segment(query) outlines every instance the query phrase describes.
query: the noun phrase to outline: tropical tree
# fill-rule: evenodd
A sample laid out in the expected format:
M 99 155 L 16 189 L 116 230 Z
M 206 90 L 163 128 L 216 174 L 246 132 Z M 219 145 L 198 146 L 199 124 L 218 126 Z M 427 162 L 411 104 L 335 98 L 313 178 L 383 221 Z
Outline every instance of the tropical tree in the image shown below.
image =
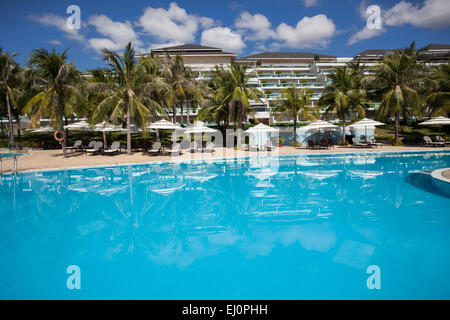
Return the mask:
M 249 86 L 248 81 L 250 77 L 254 77 L 254 73 L 246 73 L 247 66 L 234 63 L 232 63 L 229 70 L 225 70 L 222 68 L 217 68 L 213 75 L 212 80 L 213 95 L 212 100 L 219 102 L 213 110 L 222 109 L 226 105 L 228 109 L 228 118 L 226 122 L 226 127 L 228 127 L 229 123 L 234 122 L 234 128 L 242 128 L 243 120 L 246 116 L 253 113 L 250 100 L 257 100 L 261 101 L 260 98 L 265 94 L 259 89 Z
M 25 71 L 32 82 L 32 87 L 39 92 L 32 98 L 31 98 L 23 110 L 31 117 L 33 127 L 37 125 L 40 119 L 45 116 L 48 116 L 55 121 L 60 132 L 64 132 L 64 117 L 67 122 L 67 115 L 75 112 L 85 104 L 78 88 L 82 80 L 81 75 L 73 64 L 67 62 L 67 49 L 60 54 L 54 50 L 50 52 L 45 49 L 37 49 L 32 51 L 29 63 L 32 68 Z M 63 135 L 61 143 L 64 154 L 66 156 L 67 135 Z
M 381 63 L 374 67 L 374 74 L 364 78 L 362 82 L 369 82 L 377 96 L 379 96 L 381 101 L 378 111 L 378 116 L 383 118 L 393 116 L 395 123 L 395 142 L 398 143 L 400 116 L 401 114 L 406 122 L 409 111 L 418 115 L 421 111 L 421 99 L 418 90 L 420 83 L 424 81 L 420 76 L 421 69 L 416 60 L 416 55 L 411 53 L 414 52 L 414 42 L 410 47 L 403 50 L 396 51 L 393 55 L 385 58 Z
M 293 119 L 294 125 L 294 145 L 297 141 L 297 128 L 297 119 L 299 116 L 303 119 L 314 120 L 316 115 L 315 108 L 311 106 L 310 102 L 311 94 L 311 90 L 302 89 L 298 89 L 295 85 L 292 87 L 285 88 L 281 91 L 282 97 L 274 102 L 275 106 L 274 111 L 279 114 L 279 118 L 288 116 Z
M 150 117 L 157 117 L 165 114 L 163 107 L 154 99 L 150 89 L 152 84 L 150 83 L 151 77 L 145 71 L 142 65 L 135 60 L 135 51 L 130 41 L 126 47 L 122 56 L 107 49 L 103 49 L 103 55 L 112 76 L 105 78 L 107 81 L 90 82 L 87 84 L 90 90 L 101 90 L 106 93 L 105 98 L 99 103 L 92 116 L 92 122 L 98 122 L 105 120 L 115 123 L 121 119 L 126 118 L 127 138 L 127 154 L 131 156 L 131 124 L 132 122 L 140 126 L 145 130 L 145 125 Z
M 218 125 L 222 124 L 224 128 L 228 128 L 229 124 L 229 102 L 224 98 L 232 91 L 233 85 L 233 81 L 230 72 L 221 67 L 216 66 L 215 70 L 212 72 L 210 80 L 201 89 L 205 98 L 205 102 L 201 110 L 199 111 L 198 118 L 202 120 L 210 120 L 215 121 Z
M 425 101 L 429 108 L 429 116 L 445 115 L 450 112 L 450 64 L 441 64 L 440 66 L 432 68 L 430 77 L 427 79 L 430 86 L 430 89 L 425 94 Z
M 177 108 L 181 108 L 181 112 L 183 112 L 183 105 L 187 103 L 187 96 L 195 91 L 196 83 L 191 72 L 185 67 L 183 59 L 180 55 L 171 58 L 168 53 L 165 60 L 167 67 L 166 72 L 162 73 L 165 75 L 165 81 L 168 86 L 169 87 L 163 90 L 165 96 L 168 108 L 172 108 L 172 122 L 176 124 Z
M 14 57 L 18 54 L 15 52 L 10 54 L 8 51 L 4 52 L 0 46 L 0 90 L 6 106 L 8 119 L 9 128 L 10 148 L 13 149 L 15 145 L 14 139 L 13 120 L 13 112 L 11 102 L 15 102 L 15 98 L 20 92 L 19 88 L 21 84 L 22 76 L 22 72 L 20 66 L 14 61 Z
M 349 117 L 351 112 L 357 112 L 359 117 L 364 117 L 364 109 L 361 101 L 365 96 L 365 90 L 359 87 L 358 83 L 359 81 L 358 76 L 346 66 L 342 68 L 335 68 L 335 70 L 330 76 L 331 84 L 325 88 L 323 95 L 320 98 L 318 104 L 325 107 L 325 114 L 335 112 L 343 125 L 342 128 L 342 142 L 345 142 L 346 125 L 344 121 Z

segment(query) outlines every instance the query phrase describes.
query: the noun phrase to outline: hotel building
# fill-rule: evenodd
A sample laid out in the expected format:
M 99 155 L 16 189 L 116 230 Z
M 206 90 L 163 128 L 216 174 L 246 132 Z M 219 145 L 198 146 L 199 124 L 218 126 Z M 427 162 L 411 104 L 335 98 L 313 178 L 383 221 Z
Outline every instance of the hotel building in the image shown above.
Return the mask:
M 363 72 L 370 74 L 370 68 L 376 65 L 385 57 L 394 53 L 393 49 L 382 50 L 378 49 L 369 49 L 359 53 L 352 57 L 343 57 L 305 52 L 266 52 L 248 56 L 237 59 L 237 54 L 226 52 L 219 48 L 188 44 L 184 45 L 155 49 L 150 52 L 154 56 L 158 56 L 164 59 L 168 54 L 171 58 L 179 55 L 183 57 L 185 65 L 193 70 L 196 74 L 196 80 L 201 82 L 207 80 L 216 66 L 227 68 L 233 62 L 249 66 L 247 72 L 254 74 L 249 80 L 249 84 L 261 90 L 267 96 L 259 101 L 251 101 L 253 108 L 256 112 L 254 116 L 259 122 L 269 124 L 278 123 L 277 116 L 273 112 L 273 102 L 281 97 L 281 89 L 295 86 L 311 90 L 311 106 L 316 105 L 326 86 L 330 83 L 329 74 L 336 68 L 344 67 L 347 63 L 358 61 L 368 69 Z M 430 65 L 436 65 L 449 62 L 450 56 L 450 45 L 431 44 L 418 50 L 420 60 Z M 367 103 L 368 115 L 374 114 L 378 107 L 377 103 Z M 186 110 L 179 109 L 177 113 L 177 119 L 185 121 Z M 190 112 L 191 120 L 198 114 L 198 110 L 192 108 Z M 169 115 L 172 116 L 172 110 L 168 110 Z M 280 119 L 284 121 L 290 121 L 287 119 Z

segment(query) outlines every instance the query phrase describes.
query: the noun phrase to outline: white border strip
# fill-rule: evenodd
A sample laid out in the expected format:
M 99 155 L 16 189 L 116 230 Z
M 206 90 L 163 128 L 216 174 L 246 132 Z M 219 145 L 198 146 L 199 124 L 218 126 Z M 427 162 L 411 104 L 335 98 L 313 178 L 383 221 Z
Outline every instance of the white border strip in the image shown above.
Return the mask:
M 450 170 L 450 168 L 442 168 L 444 169 L 439 169 L 432 171 L 431 176 L 435 179 L 445 182 L 450 184 L 450 179 L 444 177 L 443 174 L 445 171 Z
M 116 167 L 127 166 L 134 166 L 156 164 L 160 165 L 163 164 L 189 163 L 216 162 L 235 160 L 247 161 L 252 158 L 268 158 L 281 159 L 298 158 L 312 156 L 325 157 L 335 155 L 340 157 L 345 156 L 371 156 L 380 154 L 386 156 L 396 156 L 400 157 L 404 154 L 413 154 L 424 155 L 422 154 L 438 155 L 447 154 L 448 150 L 434 150 L 436 151 L 420 150 L 394 151 L 389 151 L 356 152 L 341 152 L 319 153 L 294 154 L 272 155 L 268 154 L 264 155 L 259 155 L 241 156 L 237 157 L 233 156 L 229 157 L 214 158 L 214 157 L 199 159 L 179 159 L 155 161 L 113 164 L 90 166 L 77 166 L 58 168 L 36 169 L 17 171 L 16 174 L 24 174 L 40 172 L 62 171 L 86 169 L 96 169 Z M 11 172 L 5 172 L 3 175 L 14 174 Z

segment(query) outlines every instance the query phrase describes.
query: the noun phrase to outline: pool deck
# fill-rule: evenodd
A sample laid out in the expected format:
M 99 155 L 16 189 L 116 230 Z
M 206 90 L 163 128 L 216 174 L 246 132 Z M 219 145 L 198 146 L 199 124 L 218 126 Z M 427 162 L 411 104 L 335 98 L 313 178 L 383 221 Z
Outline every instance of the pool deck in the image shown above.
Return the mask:
M 240 150 L 236 150 L 229 148 L 216 148 L 214 153 L 210 154 L 194 153 L 185 152 L 181 155 L 172 157 L 169 155 L 149 156 L 145 153 L 141 152 L 135 152 L 130 157 L 124 152 L 115 156 L 101 155 L 88 155 L 82 152 L 68 152 L 68 157 L 64 158 L 61 150 L 38 150 L 28 151 L 26 155 L 22 156 L 18 159 L 18 171 L 27 171 L 51 169 L 63 169 L 81 167 L 103 166 L 125 164 L 129 164 L 146 163 L 154 161 L 163 162 L 177 160 L 201 160 L 215 158 L 223 158 L 244 157 L 262 155 L 290 155 L 321 154 L 347 153 L 388 152 L 435 151 L 450 151 L 449 147 L 443 148 L 439 148 L 400 146 L 385 146 L 378 148 L 367 148 L 337 147 L 331 149 L 313 150 L 304 148 L 286 147 L 277 148 L 277 150 L 272 152 L 251 152 Z M 3 161 L 3 174 L 12 170 L 13 161 Z

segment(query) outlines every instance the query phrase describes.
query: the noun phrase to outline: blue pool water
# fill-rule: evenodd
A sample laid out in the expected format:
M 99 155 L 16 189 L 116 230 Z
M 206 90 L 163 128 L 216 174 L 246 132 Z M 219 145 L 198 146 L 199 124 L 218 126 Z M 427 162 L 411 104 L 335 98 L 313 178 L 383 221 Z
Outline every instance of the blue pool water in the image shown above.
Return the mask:
M 434 186 L 428 173 L 437 168 L 450 167 L 450 152 L 439 153 L 406 153 L 402 154 L 305 156 L 224 160 L 192 163 L 165 163 L 25 173 L 0 177 L 0 299 L 92 299 L 318 299 L 450 299 L 450 199 Z M 81 271 L 81 290 L 69 290 L 66 286 L 68 265 L 78 265 Z M 370 265 L 380 266 L 381 289 L 368 290 L 366 269 Z
M 21 156 L 24 154 L 22 153 L 4 153 L 0 152 L 0 159 L 5 158 L 9 158 Z

